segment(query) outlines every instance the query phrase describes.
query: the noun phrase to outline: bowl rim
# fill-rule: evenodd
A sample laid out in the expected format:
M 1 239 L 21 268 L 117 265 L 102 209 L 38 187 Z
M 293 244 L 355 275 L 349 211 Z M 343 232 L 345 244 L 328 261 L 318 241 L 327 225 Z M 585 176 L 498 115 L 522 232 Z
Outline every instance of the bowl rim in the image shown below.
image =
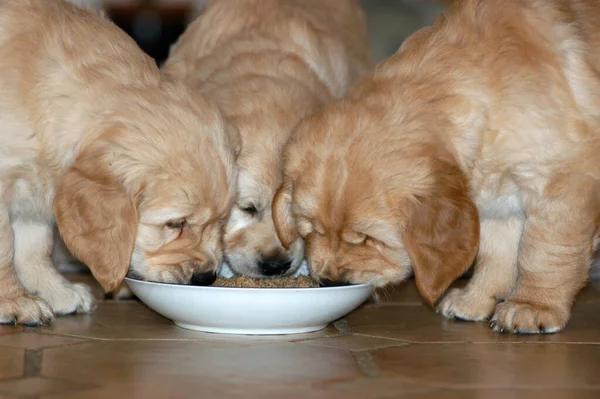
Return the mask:
M 346 286 L 326 287 L 283 287 L 279 288 L 259 287 L 227 287 L 205 286 L 197 286 L 177 284 L 153 282 L 136 279 L 129 277 L 125 277 L 125 281 L 128 282 L 141 283 L 142 285 L 179 288 L 179 289 L 198 290 L 225 291 L 237 291 L 242 290 L 245 292 L 251 291 L 256 292 L 294 292 L 299 290 L 304 291 L 313 291 L 318 290 L 319 292 L 328 291 L 333 291 L 354 290 L 360 288 L 365 288 L 368 286 L 374 288 L 371 284 L 367 283 L 344 285 Z

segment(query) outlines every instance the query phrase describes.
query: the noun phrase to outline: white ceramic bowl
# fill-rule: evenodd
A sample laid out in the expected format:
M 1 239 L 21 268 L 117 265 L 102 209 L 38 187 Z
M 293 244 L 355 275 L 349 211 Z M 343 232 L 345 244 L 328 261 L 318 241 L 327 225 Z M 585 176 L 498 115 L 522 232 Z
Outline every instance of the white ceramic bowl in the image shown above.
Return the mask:
M 331 322 L 343 317 L 363 303 L 372 294 L 372 286 L 366 284 L 337 287 L 307 288 L 249 288 L 205 287 L 156 283 L 148 282 L 126 278 L 127 283 L 133 293 L 150 308 L 173 321 L 177 325 L 183 328 L 214 333 L 251 335 L 269 335 L 303 333 L 321 330 Z

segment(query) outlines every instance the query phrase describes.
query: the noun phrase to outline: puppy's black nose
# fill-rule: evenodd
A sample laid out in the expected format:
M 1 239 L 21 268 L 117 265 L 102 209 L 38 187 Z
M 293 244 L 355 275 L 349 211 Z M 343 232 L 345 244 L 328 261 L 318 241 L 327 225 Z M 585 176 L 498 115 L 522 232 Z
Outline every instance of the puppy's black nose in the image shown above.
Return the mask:
M 194 274 L 191 279 L 190 284 L 196 286 L 208 286 L 214 283 L 217 277 L 217 276 L 216 272 L 212 271 L 207 272 L 195 274 Z
M 346 286 L 350 285 L 350 283 L 342 281 L 334 281 L 327 279 L 319 279 L 321 288 L 322 287 L 333 287 Z
M 264 276 L 273 276 L 280 275 L 286 272 L 291 267 L 292 261 L 288 259 L 284 258 L 280 259 L 274 258 L 267 258 L 260 261 L 258 265 L 261 272 Z

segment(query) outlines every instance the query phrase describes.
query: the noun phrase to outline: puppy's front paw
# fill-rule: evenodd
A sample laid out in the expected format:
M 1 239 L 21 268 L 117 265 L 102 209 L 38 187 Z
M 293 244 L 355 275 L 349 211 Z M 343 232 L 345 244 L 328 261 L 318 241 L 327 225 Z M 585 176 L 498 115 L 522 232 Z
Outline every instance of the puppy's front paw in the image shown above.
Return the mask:
M 480 321 L 489 319 L 493 312 L 497 302 L 494 298 L 478 296 L 471 291 L 463 289 L 451 289 L 443 299 L 437 308 L 438 312 L 447 318 L 452 318 L 469 321 Z
M 532 334 L 555 333 L 561 330 L 566 324 L 570 316 L 569 312 L 536 304 L 508 301 L 497 305 L 495 313 L 490 323 L 494 331 L 521 334 Z
M 0 324 L 23 324 L 32 327 L 50 323 L 54 318 L 52 310 L 46 302 L 37 297 L 26 295 L 22 295 L 12 298 L 0 297 Z
M 55 314 L 60 315 L 64 315 L 76 313 L 88 313 L 94 310 L 95 306 L 95 300 L 90 289 L 87 285 L 79 283 L 78 284 L 65 283 L 58 284 L 48 287 L 44 290 L 39 292 L 40 297 L 48 302 Z

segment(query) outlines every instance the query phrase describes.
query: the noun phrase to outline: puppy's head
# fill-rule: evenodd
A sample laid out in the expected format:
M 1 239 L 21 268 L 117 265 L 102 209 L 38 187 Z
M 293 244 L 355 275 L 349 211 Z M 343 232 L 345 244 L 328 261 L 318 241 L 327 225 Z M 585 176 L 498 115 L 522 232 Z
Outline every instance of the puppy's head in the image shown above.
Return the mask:
M 403 280 L 414 270 L 418 288 L 428 303 L 434 304 L 450 283 L 469 268 L 478 249 L 479 229 L 477 209 L 469 197 L 466 178 L 450 153 L 440 143 L 428 139 L 424 125 L 419 127 L 420 134 L 412 134 L 413 127 L 403 135 L 400 127 L 385 123 L 377 113 L 360 118 L 364 108 L 340 110 L 333 108 L 302 122 L 288 148 L 284 182 L 275 198 L 273 206 L 274 220 L 282 242 L 285 246 L 300 237 L 305 240 L 307 258 L 312 275 L 323 282 L 371 283 L 377 287 Z M 347 116 L 358 115 L 358 120 Z
M 292 274 L 297 270 L 303 260 L 304 252 L 302 240 L 295 240 L 284 248 L 277 235 L 273 221 L 271 208 L 273 199 L 277 186 L 270 184 L 265 185 L 264 180 L 254 174 L 256 167 L 260 168 L 259 164 L 249 168 L 242 167 L 239 172 L 238 183 L 238 201 L 232 208 L 230 216 L 225 229 L 224 241 L 226 261 L 234 272 L 257 278 L 264 277 L 284 276 Z M 274 174 L 280 172 L 276 166 L 272 170 Z
M 214 104 L 178 85 L 165 83 L 161 88 L 133 90 L 119 94 L 115 108 L 100 117 L 96 138 L 83 148 L 68 171 L 57 184 L 54 205 L 59 230 L 69 249 L 86 264 L 107 291 L 115 289 L 129 271 L 131 276 L 150 281 L 184 284 L 211 283 L 220 265 L 222 254 L 221 234 L 222 224 L 228 214 L 235 187 L 235 148 L 239 140 L 236 132 L 227 125 Z
M 237 127 L 243 142 L 243 148 L 238 159 L 237 200 L 233 207 L 225 229 L 224 241 L 226 261 L 234 272 L 256 278 L 289 275 L 293 274 L 301 264 L 304 256 L 302 240 L 296 240 L 284 248 L 277 235 L 272 217 L 272 204 L 275 193 L 281 183 L 282 161 L 282 152 L 292 129 L 303 116 L 318 108 L 325 99 L 329 99 L 328 94 L 322 94 L 322 99 L 312 91 L 294 81 L 283 79 L 254 79 L 248 80 L 245 84 L 236 82 L 223 87 L 217 86 L 210 90 L 211 98 L 215 99 Z M 303 65 L 293 70 L 298 81 L 302 81 Z M 278 57 L 274 67 L 277 71 L 282 66 Z M 295 65 L 296 59 L 287 60 Z M 317 92 L 323 88 L 319 83 Z M 254 94 L 261 92 L 259 98 Z M 306 77 L 307 81 L 313 77 Z
M 296 240 L 284 248 L 277 235 L 272 216 L 272 204 L 275 193 L 281 182 L 281 153 L 286 136 L 279 132 L 291 129 L 273 118 L 265 119 L 270 124 L 266 127 L 262 122 L 240 123 L 240 130 L 245 138 L 244 148 L 238 160 L 237 201 L 233 206 L 225 230 L 224 241 L 226 261 L 234 272 L 256 278 L 292 275 L 301 264 L 304 256 L 303 240 Z M 268 129 L 278 129 L 278 132 L 268 133 Z

